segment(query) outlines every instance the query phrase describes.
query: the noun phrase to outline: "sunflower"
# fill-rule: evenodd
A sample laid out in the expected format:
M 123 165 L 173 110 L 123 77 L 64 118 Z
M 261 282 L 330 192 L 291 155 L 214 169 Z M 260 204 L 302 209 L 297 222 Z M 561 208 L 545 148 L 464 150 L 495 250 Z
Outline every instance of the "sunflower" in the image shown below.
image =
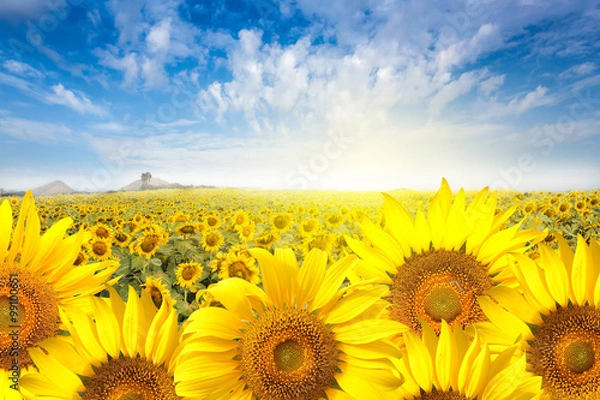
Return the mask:
M 111 228 L 101 223 L 98 223 L 95 225 L 88 229 L 96 238 L 103 239 L 107 240 L 111 238 L 113 233 Z
M 175 300 L 171 297 L 170 290 L 160 277 L 155 277 L 149 276 L 145 278 L 145 283 L 141 285 L 144 289 L 150 296 L 157 308 L 161 307 L 162 303 L 165 302 L 172 306 L 175 304 Z
M 219 227 L 220 227 L 221 223 L 220 219 L 218 215 L 214 215 L 210 214 L 212 215 L 207 215 L 204 219 L 204 224 L 206 225 L 207 229 L 215 229 Z
M 483 294 L 497 283 L 514 284 L 514 277 L 511 273 L 505 255 L 510 252 L 524 252 L 528 243 L 540 241 L 545 237 L 545 233 L 534 230 L 518 231 L 520 223 L 504 230 L 502 226 L 515 211 L 518 206 L 496 213 L 497 196 L 488 196 L 488 188 L 482 189 L 466 207 L 465 192 L 461 188 L 453 203 L 450 188 L 444 178 L 441 187 L 429 204 L 426 215 L 419 209 L 415 218 L 411 217 L 399 202 L 385 194 L 383 213 L 384 227 L 380 227 L 365 219 L 361 226 L 362 235 L 371 245 L 346 237 L 347 245 L 365 261 L 357 265 L 357 272 L 365 278 L 374 279 L 390 287 L 390 317 L 407 325 L 415 331 L 420 332 L 420 318 L 432 325 L 436 333 L 440 332 L 442 320 L 464 327 L 471 323 L 486 319 L 476 300 L 476 296 Z
M 149 297 L 144 293 L 139 297 L 133 288 L 129 287 L 128 302 L 123 302 L 114 289 L 110 289 L 110 299 L 89 296 L 89 300 L 95 314 L 93 319 L 74 307 L 61 313 L 62 320 L 71 336 L 51 339 L 43 344 L 46 349 L 62 350 L 47 354 L 41 349 L 31 349 L 31 355 L 40 371 L 21 378 L 21 385 L 25 392 L 37 398 L 48 396 L 54 399 L 103 399 L 107 400 L 136 399 L 175 400 L 182 398 L 177 396 L 173 377 L 178 351 L 177 347 L 179 335 L 176 311 L 164 302 L 158 311 Z
M 143 236 L 139 237 L 136 241 L 130 244 L 130 251 L 142 255 L 148 259 L 157 252 L 160 245 L 165 243 L 164 236 L 158 233 L 154 233 L 146 232 Z
M 112 254 L 112 243 L 108 240 L 104 239 L 100 239 L 95 237 L 90 240 L 88 250 L 88 255 L 93 258 L 100 261 L 106 260 L 110 258 Z
M 202 241 L 202 246 L 205 251 L 211 252 L 215 252 L 220 249 L 224 242 L 224 238 L 222 234 L 218 231 L 209 231 L 203 234 Z
M 252 220 L 245 225 L 236 225 L 235 229 L 241 242 L 246 242 L 251 240 L 254 238 L 255 228 L 256 230 L 256 225 Z
M 0 387 L 0 393 L 18 380 L 19 370 L 22 377 L 32 370 L 33 361 L 29 354 L 28 350 L 35 348 L 40 342 L 59 334 L 59 308 L 79 303 L 82 295 L 97 293 L 104 289 L 103 285 L 118 267 L 118 263 L 110 261 L 91 264 L 74 265 L 80 251 L 85 234 L 82 230 L 76 235 L 64 237 L 72 222 L 69 217 L 56 222 L 44 235 L 40 237 L 40 225 L 31 190 L 23 198 L 14 230 L 13 229 L 13 214 L 9 201 L 4 201 L 0 207 Z M 21 398 L 16 391 L 11 390 L 8 398 Z M 16 335 L 19 340 L 13 340 Z
M 345 217 L 346 216 L 333 213 L 331 214 L 326 214 L 325 217 L 325 222 L 326 226 L 333 228 L 338 227 L 343 224 L 344 220 L 345 222 Z
M 235 278 L 224 280 L 207 289 L 224 307 L 207 307 L 196 310 L 190 317 L 183 333 L 182 362 L 177 364 L 174 375 L 178 394 L 199 399 L 244 399 L 313 400 L 322 398 L 379 399 L 381 393 L 394 390 L 403 382 L 394 374 L 395 366 L 388 358 L 396 359 L 400 351 L 389 342 L 389 337 L 397 333 L 403 326 L 395 321 L 374 318 L 385 306 L 379 298 L 387 288 L 364 284 L 350 294 L 340 288 L 355 259 L 348 257 L 326 269 L 327 255 L 316 249 L 305 258 L 303 266 L 299 268 L 293 252 L 289 249 L 276 251 L 275 256 L 263 249 L 252 249 L 252 255 L 258 259 L 261 267 L 264 290 L 242 279 Z
M 202 276 L 203 270 L 202 266 L 199 263 L 193 262 L 191 263 L 180 263 L 176 270 L 176 274 L 177 284 L 183 288 L 188 289 L 192 289 L 195 282 Z
M 533 201 L 528 201 L 522 209 L 522 211 L 524 215 L 528 215 L 532 213 L 536 210 L 537 207 L 535 202 Z
M 259 247 L 267 249 L 272 249 L 275 244 L 276 243 L 280 240 L 280 236 L 278 234 L 274 233 L 267 233 L 265 234 L 255 238 L 254 241 L 254 246 Z
M 303 242 L 301 247 L 304 255 L 308 254 L 312 249 L 317 248 L 325 252 L 329 255 L 331 255 L 335 244 L 335 235 L 327 232 L 320 232 L 306 238 Z
M 250 221 L 250 219 L 247 213 L 243 210 L 238 210 L 233 217 L 234 228 L 235 227 L 242 227 L 247 225 Z
M 281 233 L 285 232 L 292 227 L 293 218 L 291 214 L 287 213 L 276 213 L 271 215 L 270 220 L 271 225 L 275 230 L 276 232 Z
M 131 235 L 125 232 L 121 231 L 115 231 L 113 238 L 113 242 L 116 244 L 120 247 L 127 247 L 129 244 L 131 240 Z
M 187 238 L 197 233 L 198 231 L 198 225 L 194 223 L 187 222 L 179 226 L 175 229 L 176 232 L 184 238 Z
M 496 399 L 516 399 L 529 400 L 539 394 L 541 379 L 526 372 L 526 355 L 515 356 L 516 346 L 509 347 L 492 359 L 490 350 L 477 333 L 470 343 L 468 335 L 458 326 L 453 332 L 449 325 L 443 320 L 439 338 L 426 323 L 423 327 L 423 339 L 419 338 L 413 331 L 404 332 L 404 352 L 399 368 L 406 380 L 398 392 L 398 398 L 428 400 L 477 399 L 481 400 Z
M 320 225 L 319 221 L 315 218 L 311 218 L 301 222 L 298 227 L 300 232 L 303 236 L 308 236 L 318 231 L 320 227 Z
M 230 253 L 219 265 L 218 274 L 220 279 L 225 279 L 235 277 L 243 279 L 253 284 L 258 284 L 260 281 L 258 268 L 257 267 L 254 258 L 248 257 L 243 254 Z
M 575 254 L 564 238 L 557 237 L 558 249 L 554 250 L 545 244 L 539 244 L 540 256 L 537 263 L 521 254 L 514 254 L 512 267 L 519 280 L 519 290 L 499 286 L 489 293 L 495 300 L 483 295 L 478 301 L 491 322 L 475 324 L 490 343 L 503 344 L 517 340 L 528 355 L 528 369 L 542 378 L 542 390 L 554 399 L 581 399 L 588 400 L 600 398 L 600 287 L 599 283 L 600 271 L 600 244 L 592 240 L 589 244 L 579 235 Z

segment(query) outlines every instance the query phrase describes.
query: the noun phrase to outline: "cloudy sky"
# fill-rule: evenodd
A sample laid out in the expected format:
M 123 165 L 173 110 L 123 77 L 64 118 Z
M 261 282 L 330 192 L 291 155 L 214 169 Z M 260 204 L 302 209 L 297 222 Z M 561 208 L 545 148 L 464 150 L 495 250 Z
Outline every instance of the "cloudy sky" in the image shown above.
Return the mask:
M 147 171 L 165 180 L 186 184 L 293 189 L 387 190 L 404 187 L 433 190 L 445 176 L 452 186 L 553 190 L 600 188 L 600 1 L 475 0 L 457 1 L 349 0 L 1 0 L 0 5 L 0 188 L 25 190 L 59 178 L 78 191 L 118 189 Z

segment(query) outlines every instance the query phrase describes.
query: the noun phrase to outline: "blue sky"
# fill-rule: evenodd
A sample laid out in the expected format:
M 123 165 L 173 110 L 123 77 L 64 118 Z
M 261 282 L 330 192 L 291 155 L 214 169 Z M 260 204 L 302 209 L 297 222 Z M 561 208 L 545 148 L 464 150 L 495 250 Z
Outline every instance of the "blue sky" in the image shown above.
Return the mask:
M 186 184 L 294 189 L 386 190 L 403 187 L 433 190 L 445 176 L 453 187 L 479 188 L 485 186 L 523 190 L 595 189 L 600 182 L 600 1 L 473 0 L 459 1 L 343 0 L 248 1 L 232 0 L 3 0 L 0 4 L 0 188 L 25 190 L 59 178 L 77 190 L 115 190 L 138 178 L 145 170 L 165 180 Z

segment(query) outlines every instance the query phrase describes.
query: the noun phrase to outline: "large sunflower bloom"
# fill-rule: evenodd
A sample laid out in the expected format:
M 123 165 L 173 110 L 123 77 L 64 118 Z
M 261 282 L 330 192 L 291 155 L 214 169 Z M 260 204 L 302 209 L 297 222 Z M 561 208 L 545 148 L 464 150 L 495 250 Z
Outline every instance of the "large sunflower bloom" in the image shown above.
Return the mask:
M 514 357 L 516 346 L 508 347 L 496 357 L 492 357 L 487 344 L 482 342 L 478 333 L 470 343 L 467 334 L 458 326 L 454 330 L 443 320 L 439 338 L 428 325 L 423 325 L 423 337 L 419 338 L 413 331 L 404 332 L 405 349 L 399 368 L 406 380 L 398 391 L 399 397 L 404 399 L 441 400 L 463 399 L 494 400 L 508 399 L 515 400 L 527 400 L 535 398 L 540 394 L 540 378 L 527 373 L 525 356 Z
M 85 299 L 84 295 L 97 293 L 104 288 L 104 284 L 118 267 L 117 262 L 105 262 L 75 266 L 84 238 L 83 230 L 76 235 L 64 237 L 72 222 L 69 217 L 56 222 L 44 235 L 40 237 L 40 222 L 31 192 L 27 192 L 21 205 L 17 222 L 13 231 L 13 215 L 9 201 L 4 201 L 0 207 L 0 389 L 1 399 L 21 398 L 17 391 L 8 387 L 18 388 L 19 371 L 22 377 L 32 369 L 33 361 L 28 352 L 43 341 L 59 334 L 60 325 L 59 308 L 71 305 L 80 305 Z
M 506 256 L 511 251 L 524 251 L 526 244 L 542 240 L 546 234 L 535 230 L 518 231 L 520 223 L 503 230 L 503 225 L 515 211 L 517 206 L 496 214 L 496 195 L 488 196 L 488 187 L 479 192 L 467 207 L 464 190 L 460 189 L 453 202 L 450 188 L 444 178 L 440 189 L 428 205 L 427 216 L 420 210 L 413 219 L 398 201 L 384 193 L 383 228 L 376 225 L 365 219 L 361 225 L 362 235 L 371 245 L 346 236 L 347 245 L 364 261 L 357 268 L 358 273 L 368 279 L 374 278 L 381 283 L 390 286 L 390 317 L 407 325 L 416 332 L 420 331 L 419 317 L 431 324 L 436 332 L 440 332 L 441 320 L 464 327 L 485 318 L 476 301 L 476 296 L 483 294 L 496 283 L 510 284 L 514 279 L 510 272 Z
M 592 240 L 589 245 L 579 236 L 575 254 L 563 237 L 557 237 L 558 251 L 553 250 L 545 244 L 539 244 L 540 257 L 536 261 L 515 253 L 513 269 L 519 280 L 519 289 L 496 287 L 489 293 L 495 300 L 483 295 L 478 301 L 491 322 L 475 324 L 490 342 L 502 344 L 519 339 L 522 348 L 528 353 L 529 370 L 542 377 L 542 390 L 554 399 L 581 399 L 590 400 L 600 398 L 600 245 Z
M 177 365 L 175 372 L 178 395 L 201 399 L 293 400 L 338 399 L 380 399 L 380 393 L 396 389 L 401 383 L 391 359 L 399 357 L 399 350 L 386 339 L 401 330 L 402 325 L 392 320 L 374 319 L 386 305 L 379 298 L 388 288 L 363 284 L 350 293 L 340 288 L 356 257 L 348 257 L 326 269 L 327 255 L 316 248 L 305 259 L 301 269 L 291 249 L 277 249 L 275 257 L 263 249 L 252 249 L 251 254 L 260 261 L 264 291 L 241 278 L 233 278 L 222 281 L 206 290 L 225 307 L 208 307 L 197 310 L 190 316 L 183 335 L 182 362 Z
M 129 399 L 158 400 L 177 400 L 182 398 L 176 395 L 173 374 L 178 352 L 179 334 L 176 311 L 165 301 L 158 311 L 145 291 L 140 298 L 133 288 L 129 287 L 128 302 L 124 302 L 114 290 L 110 289 L 110 299 L 88 296 L 94 315 L 94 320 L 77 309 L 70 309 L 60 314 L 71 336 L 48 340 L 43 344 L 46 349 L 61 348 L 61 352 L 46 353 L 40 349 L 30 349 L 31 354 L 40 372 L 32 373 L 22 378 L 21 384 L 27 398 L 50 398 L 54 399 L 113 400 Z

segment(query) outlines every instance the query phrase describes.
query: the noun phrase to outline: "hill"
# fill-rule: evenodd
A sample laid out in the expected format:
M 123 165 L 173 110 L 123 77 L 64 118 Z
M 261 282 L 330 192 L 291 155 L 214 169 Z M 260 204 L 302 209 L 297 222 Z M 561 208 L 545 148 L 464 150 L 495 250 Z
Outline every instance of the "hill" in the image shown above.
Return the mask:
M 44 196 L 50 196 L 60 194 L 70 194 L 76 192 L 63 182 L 59 180 L 57 180 L 38 187 L 32 190 L 32 192 L 35 197 Z
M 171 183 L 156 177 L 152 177 L 148 184 L 148 189 L 174 188 L 182 186 L 176 183 Z M 126 191 L 135 191 L 142 190 L 142 185 L 143 183 L 142 179 L 139 179 L 121 188 L 121 190 Z

